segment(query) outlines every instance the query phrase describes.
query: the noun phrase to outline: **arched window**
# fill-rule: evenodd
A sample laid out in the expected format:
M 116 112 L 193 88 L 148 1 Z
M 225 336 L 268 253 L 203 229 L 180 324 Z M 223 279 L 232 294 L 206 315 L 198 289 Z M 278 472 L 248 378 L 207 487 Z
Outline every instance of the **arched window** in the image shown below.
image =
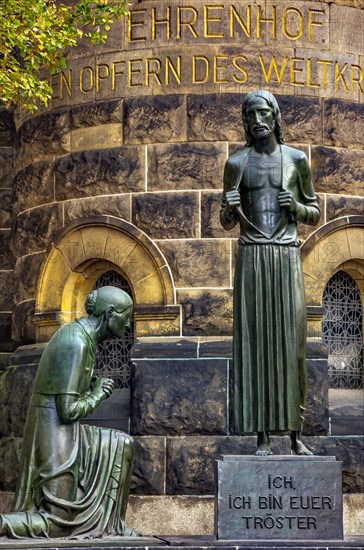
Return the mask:
M 328 348 L 328 360 L 330 388 L 359 389 L 363 387 L 363 357 L 362 304 L 359 290 L 355 282 L 350 275 L 343 271 L 339 271 L 331 277 L 325 289 L 323 297 L 323 339 Z
M 97 352 L 97 360 L 94 374 L 98 377 L 114 378 L 116 389 L 130 388 L 131 367 L 130 354 L 134 341 L 134 324 L 132 320 L 130 328 L 126 328 L 124 339 L 109 338 L 98 345 Z M 95 290 L 104 286 L 113 286 L 123 290 L 132 298 L 132 291 L 127 281 L 117 271 L 111 270 L 104 273 L 96 282 L 93 288 Z

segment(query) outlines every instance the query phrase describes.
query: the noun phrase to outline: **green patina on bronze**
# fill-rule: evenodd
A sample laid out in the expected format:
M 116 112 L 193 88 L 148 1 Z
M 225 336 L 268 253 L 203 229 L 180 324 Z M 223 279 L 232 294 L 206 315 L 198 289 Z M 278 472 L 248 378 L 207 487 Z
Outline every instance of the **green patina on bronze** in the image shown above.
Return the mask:
M 0 534 L 14 538 L 31 537 L 54 537 L 86 535 L 91 538 L 107 535 L 134 535 L 133 531 L 125 527 L 125 516 L 129 490 L 134 447 L 132 439 L 128 435 L 116 430 L 83 425 L 79 422 L 95 409 L 101 401 L 109 397 L 114 389 L 114 381 L 106 378 L 98 379 L 92 378 L 97 344 L 110 336 L 122 337 L 131 315 L 132 301 L 128 294 L 114 287 L 104 287 L 89 294 L 86 304 L 87 318 L 80 318 L 58 330 L 48 344 L 41 358 L 34 383 L 32 396 L 25 426 L 19 479 L 11 513 L 0 515 Z
M 260 90 L 246 95 L 243 105 L 243 121 L 247 142 L 246 147 L 232 155 L 226 163 L 224 175 L 224 193 L 221 212 L 221 224 L 228 230 L 240 224 L 239 248 L 235 268 L 234 295 L 234 358 L 233 381 L 233 432 L 237 434 L 258 432 L 258 455 L 271 454 L 269 432 L 291 431 L 292 452 L 296 454 L 312 454 L 303 444 L 300 436 L 306 392 L 305 346 L 306 342 L 306 311 L 303 276 L 297 234 L 297 222 L 313 225 L 318 223 L 320 214 L 312 183 L 308 161 L 303 152 L 284 145 L 279 107 L 273 95 L 266 91 Z

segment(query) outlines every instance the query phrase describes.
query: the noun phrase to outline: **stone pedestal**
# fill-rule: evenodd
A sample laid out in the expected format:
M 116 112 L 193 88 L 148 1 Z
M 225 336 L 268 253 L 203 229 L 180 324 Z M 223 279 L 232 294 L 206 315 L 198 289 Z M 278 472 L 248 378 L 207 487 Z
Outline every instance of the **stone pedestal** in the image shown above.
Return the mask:
M 274 539 L 291 541 L 296 540 L 343 540 L 342 475 L 342 464 L 333 457 L 311 456 L 270 456 L 264 457 L 227 455 L 221 460 L 216 461 L 216 475 L 217 495 L 215 505 L 215 527 L 217 540 L 269 540 Z

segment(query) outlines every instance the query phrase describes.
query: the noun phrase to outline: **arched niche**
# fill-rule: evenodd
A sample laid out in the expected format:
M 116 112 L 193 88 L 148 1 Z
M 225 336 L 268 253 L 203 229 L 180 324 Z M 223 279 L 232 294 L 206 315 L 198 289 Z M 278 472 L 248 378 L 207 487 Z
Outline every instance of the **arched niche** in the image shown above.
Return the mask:
M 69 226 L 55 240 L 43 265 L 37 290 L 35 316 L 37 331 L 37 342 L 47 341 L 54 332 L 63 324 L 85 314 L 84 303 L 87 295 L 92 289 L 97 279 L 106 271 L 113 269 L 119 272 L 128 282 L 132 290 L 135 309 L 136 336 L 155 335 L 179 335 L 179 308 L 176 304 L 174 283 L 168 266 L 162 254 L 147 235 L 128 222 L 109 216 L 101 216 L 81 220 Z
M 350 274 L 358 286 L 363 300 L 364 294 L 364 216 L 347 216 L 335 220 L 324 225 L 311 235 L 303 244 L 301 248 L 302 264 L 305 281 L 306 300 L 308 312 L 308 336 L 321 336 L 322 310 L 322 302 L 324 290 L 330 278 L 339 270 L 343 270 Z

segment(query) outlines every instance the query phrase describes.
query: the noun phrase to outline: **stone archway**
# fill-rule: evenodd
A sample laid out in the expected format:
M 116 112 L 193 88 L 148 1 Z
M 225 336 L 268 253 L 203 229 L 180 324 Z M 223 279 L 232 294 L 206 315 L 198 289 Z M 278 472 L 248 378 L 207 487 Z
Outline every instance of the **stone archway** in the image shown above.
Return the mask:
M 84 303 L 87 295 L 100 275 L 110 269 L 114 269 L 122 274 L 128 281 L 132 289 L 135 308 L 136 335 L 141 336 L 158 334 L 179 335 L 179 309 L 176 305 L 174 283 L 167 263 L 160 251 L 147 235 L 128 222 L 109 216 L 100 216 L 80 220 L 61 233 L 54 242 L 43 265 L 36 294 L 35 320 L 37 331 L 37 342 L 47 341 L 54 332 L 64 323 L 84 314 Z
M 302 258 L 302 264 L 305 281 L 306 300 L 308 312 L 308 335 L 321 337 L 322 327 L 322 302 L 324 290 L 327 283 L 334 273 L 340 270 L 345 270 L 352 276 L 359 288 L 363 300 L 364 294 L 364 216 L 347 216 L 335 220 L 326 224 L 313 233 L 302 246 L 301 250 Z

